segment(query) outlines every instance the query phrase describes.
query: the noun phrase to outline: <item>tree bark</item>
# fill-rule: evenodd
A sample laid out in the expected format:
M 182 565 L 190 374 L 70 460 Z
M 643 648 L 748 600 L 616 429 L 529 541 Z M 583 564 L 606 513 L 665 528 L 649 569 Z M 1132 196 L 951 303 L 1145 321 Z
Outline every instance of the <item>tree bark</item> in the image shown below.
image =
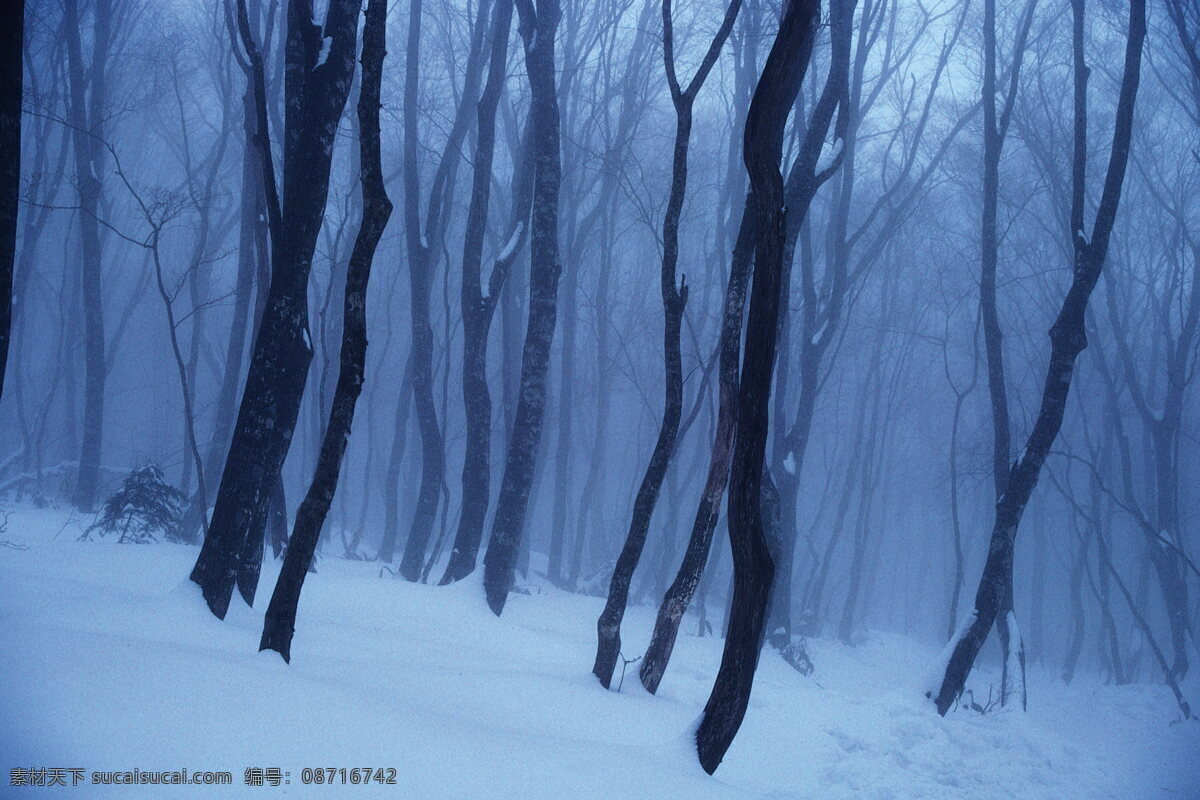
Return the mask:
M 484 585 L 488 604 L 495 614 L 501 615 L 514 579 L 514 569 L 525 518 L 544 415 L 547 370 L 557 314 L 557 292 L 560 274 L 557 223 L 561 179 L 560 124 L 555 81 L 555 34 L 561 14 L 558 0 L 537 0 L 518 0 L 517 4 L 531 94 L 528 125 L 534 174 L 533 183 L 530 250 L 531 258 L 530 291 L 527 329 L 522 355 L 520 392 L 485 563 Z
M 9 347 L 12 317 L 12 298 L 20 188 L 21 164 L 21 127 L 23 80 L 24 10 L 26 0 L 10 0 L 0 16 L 0 149 L 8 155 L 0 166 L 0 398 L 3 394 Z
M 423 0 L 413 0 L 410 5 L 403 108 L 404 122 L 404 152 L 405 238 L 409 263 L 412 336 L 411 357 L 413 396 L 422 446 L 422 472 L 417 501 L 398 574 L 411 582 L 421 579 L 444 482 L 445 448 L 434 399 L 433 340 L 429 303 L 436 252 L 445 229 L 448 195 L 453 187 L 461 147 L 471 123 L 471 99 L 477 95 L 483 62 L 483 39 L 487 21 L 488 3 L 478 4 L 466 67 L 463 95 L 431 183 L 424 223 L 422 228 L 417 106 L 419 98 L 420 44 Z
M 238 0 L 239 27 L 254 70 L 259 135 L 270 224 L 272 268 L 270 286 L 209 532 L 190 578 L 200 585 L 209 608 L 218 618 L 224 619 L 235 580 L 247 602 L 252 601 L 258 571 L 243 572 L 239 580 L 244 553 L 260 552 L 270 493 L 278 479 L 293 436 L 312 352 L 308 323 L 307 284 L 315 245 L 324 216 L 334 138 L 353 78 L 359 4 L 356 0 L 331 0 L 323 27 L 314 23 L 311 0 L 291 0 L 287 14 L 283 203 L 278 200 L 266 124 L 267 111 L 261 59 L 250 35 L 244 0 Z
M 983 192 L 981 231 L 981 263 L 980 304 L 993 428 L 993 481 L 997 503 L 1004 494 L 1011 453 L 1011 432 L 1003 355 L 1002 333 L 998 312 L 996 290 L 998 255 L 997 217 L 1000 158 L 1016 95 L 1022 58 L 1036 0 L 1030 2 L 1014 49 L 1011 84 L 998 121 L 996 107 L 996 0 L 984 0 L 984 69 L 982 99 L 984 117 Z M 1005 577 L 997 621 L 1003 656 L 1003 665 L 1000 698 L 1001 705 L 1006 705 L 1011 693 L 1009 667 L 1012 662 L 1012 632 L 1008 621 L 1013 614 L 1012 577 L 1010 573 Z M 1023 653 L 1023 644 L 1018 638 L 1014 646 Z M 1024 687 L 1023 673 L 1019 683 Z M 1022 707 L 1025 702 L 1022 688 Z
M 527 228 L 530 186 L 526 157 L 514 169 L 512 218 L 507 239 L 492 267 L 485 297 L 481 274 L 482 251 L 490 201 L 497 110 L 506 78 L 508 46 L 513 12 L 513 0 L 497 0 L 493 8 L 490 59 L 486 83 L 477 106 L 477 135 L 471 199 L 464 236 L 461 299 L 464 332 L 463 385 L 466 437 L 462 479 L 462 509 L 451 554 L 441 584 L 447 584 L 464 578 L 475 569 L 491 492 L 491 447 L 492 401 L 487 379 L 487 351 L 490 326 L 511 266 L 520 252 Z
M 100 175 L 104 167 L 103 128 L 102 117 L 106 113 L 107 89 L 106 63 L 111 42 L 112 4 L 97 3 L 93 23 L 92 59 L 89 68 L 84 66 L 80 37 L 81 23 L 76 0 L 64 0 L 64 26 L 67 32 L 69 108 L 80 208 L 79 222 L 82 251 L 82 293 L 86 368 L 83 433 L 78 475 L 73 500 L 75 507 L 86 512 L 94 511 L 101 459 L 106 375 L 104 318 L 102 300 L 102 241 L 98 216 L 103 186 Z
M 969 624 L 963 626 L 961 635 L 948 645 L 950 656 L 934 703 L 943 716 L 960 696 L 977 655 L 994 623 L 1010 606 L 1013 553 L 1017 529 L 1048 452 L 1060 431 L 1077 356 L 1087 345 L 1085 317 L 1088 301 L 1102 270 L 1118 206 L 1128 160 L 1145 27 L 1145 0 L 1131 0 L 1129 26 L 1115 127 L 1106 177 L 1090 240 L 1084 237 L 1083 227 L 1086 155 L 1086 85 L 1088 70 L 1083 61 L 1084 0 L 1073 0 L 1075 85 L 1075 126 L 1072 187 L 1071 238 L 1074 248 L 1073 280 L 1050 332 L 1051 352 L 1039 412 L 1021 455 L 1007 471 L 1002 493 L 997 502 L 988 555 Z
M 409 7 L 409 16 L 403 108 L 404 122 L 404 184 L 405 238 L 409 262 L 412 339 L 411 351 L 412 385 L 422 449 L 422 468 L 419 492 L 399 571 L 400 575 L 410 581 L 418 580 L 438 507 L 438 498 L 444 471 L 444 446 L 433 397 L 433 336 L 429 308 L 430 288 L 433 257 L 428 232 L 421 231 L 417 115 L 419 77 L 422 0 L 411 0 Z
M 781 307 L 778 336 L 786 343 L 789 314 L 786 299 L 790 293 L 792 266 L 807 210 L 818 190 L 843 164 L 835 218 L 836 245 L 833 257 L 833 276 L 823 303 L 819 303 L 811 251 L 801 252 L 801 288 L 804 301 L 799 340 L 800 393 L 795 420 L 789 429 L 781 413 L 776 422 L 773 473 L 780 498 L 781 523 L 780 578 L 773 589 L 768 633 L 773 643 L 789 661 L 792 636 L 792 588 L 795 548 L 798 539 L 797 508 L 801 477 L 814 416 L 823 357 L 837 330 L 847 290 L 846 267 L 849 249 L 844 243 L 854 179 L 858 96 L 852 100 L 850 82 L 852 19 L 856 2 L 838 2 L 830 4 L 830 70 L 805 132 L 801 148 L 788 176 L 784 200 L 789 210 L 802 210 L 789 216 L 786 227 L 781 291 L 785 301 Z M 828 167 L 817 169 L 826 137 L 838 110 L 834 139 L 842 144 Z M 871 37 L 860 36 L 855 65 L 856 85 L 860 85 Z M 786 382 L 781 380 L 776 401 L 781 409 L 787 392 Z M 781 365 L 781 376 L 786 374 L 786 365 Z
M 237 270 L 234 293 L 234 306 L 221 382 L 217 397 L 215 419 L 204 460 L 206 485 L 212 487 L 217 485 L 233 428 L 248 335 L 251 339 L 258 320 L 251 321 L 250 309 L 260 262 L 266 260 L 266 232 L 263 220 L 265 216 L 261 184 L 262 169 L 259 165 L 255 136 L 254 95 L 249 85 L 242 99 L 245 112 L 244 145 L 240 193 L 241 203 Z M 190 539 L 202 526 L 202 514 L 207 515 L 208 508 L 201 508 L 198 492 L 192 494 L 179 529 Z
M 734 560 L 734 586 L 729 627 L 719 672 L 695 735 L 700 766 L 712 775 L 739 729 L 748 704 L 764 631 L 775 566 L 763 528 L 760 500 L 768 425 L 769 402 L 775 358 L 786 220 L 783 179 L 780 169 L 784 128 L 809 63 L 820 16 L 818 0 L 792 0 L 786 7 L 775 40 L 754 93 L 744 133 L 744 159 L 749 176 L 755 221 L 755 266 L 746 333 L 747 345 L 739 383 L 739 407 L 730 480 L 730 539 Z
M 660 289 L 664 312 L 664 410 L 659 435 L 635 499 L 631 522 L 611 578 L 607 602 L 597 622 L 598 643 L 593 672 L 605 688 L 609 687 L 620 649 L 620 626 L 628 600 L 630 582 L 643 550 L 649 526 L 676 443 L 682 413 L 683 383 L 680 332 L 688 295 L 686 279 L 680 280 L 677 287 L 676 270 L 679 254 L 679 227 L 687 185 L 688 152 L 692 125 L 692 110 L 695 99 L 716 61 L 740 10 L 741 0 L 731 0 L 723 21 L 691 82 L 684 88 L 679 83 L 675 68 L 671 0 L 663 0 L 663 30 L 665 70 L 677 119 L 673 154 L 671 187 L 663 223 L 663 256 L 660 273 Z
M 700 582 L 710 553 L 714 533 L 720 517 L 720 505 L 728 481 L 737 413 L 738 375 L 741 335 L 747 285 L 754 252 L 753 204 L 747 201 L 733 254 L 723 309 L 719 359 L 718 415 L 707 475 L 690 536 L 681 565 L 659 608 L 654 630 L 639 670 L 639 676 L 647 692 L 656 693 L 671 656 L 681 621 Z
M 315 474 L 299 511 L 280 574 L 266 614 L 259 650 L 274 649 L 288 663 L 300 593 L 337 486 L 342 463 L 364 377 L 367 345 L 366 298 L 373 257 L 392 211 L 383 180 L 380 150 L 380 98 L 383 62 L 386 50 L 386 0 L 368 0 L 363 30 L 362 63 L 363 76 L 358 106 L 363 217 L 347 267 L 339 372 Z

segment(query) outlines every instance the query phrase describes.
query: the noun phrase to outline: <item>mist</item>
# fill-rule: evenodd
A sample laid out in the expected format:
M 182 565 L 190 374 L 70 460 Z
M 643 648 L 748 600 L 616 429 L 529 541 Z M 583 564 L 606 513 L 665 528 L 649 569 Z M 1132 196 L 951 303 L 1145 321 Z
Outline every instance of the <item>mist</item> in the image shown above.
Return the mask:
M 1200 282 L 1200 8 L 1187 0 L 979 0 L 409 0 L 13 0 L 3 13 L 0 244 L 4 370 L 0 375 L 0 628 L 18 647 L 0 662 L 9 710 L 0 714 L 11 787 L 76 763 L 107 770 L 220 766 L 239 788 L 283 779 L 315 792 L 317 766 L 390 768 L 414 796 L 940 797 L 950 770 L 959 797 L 1173 797 L 1200 794 L 1197 682 Z M 121 701 L 135 692 L 178 709 L 173 722 L 148 722 Z M 157 677 L 141 687 L 115 642 L 126 642 Z M 397 789 L 369 768 L 363 794 Z M 53 709 L 89 705 L 72 724 Z M 232 736 L 248 749 L 201 745 Z

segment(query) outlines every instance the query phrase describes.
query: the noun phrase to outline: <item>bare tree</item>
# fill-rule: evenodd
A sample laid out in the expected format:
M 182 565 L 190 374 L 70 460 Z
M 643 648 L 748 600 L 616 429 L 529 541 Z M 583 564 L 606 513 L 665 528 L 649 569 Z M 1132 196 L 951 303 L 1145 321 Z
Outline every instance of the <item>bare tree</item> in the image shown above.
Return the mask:
M 664 68 L 676 117 L 676 123 L 670 191 L 662 232 L 664 246 L 660 277 L 660 287 L 664 312 L 664 358 L 665 388 L 663 419 L 655 446 L 638 491 L 627 536 L 611 579 L 607 602 L 597 622 L 598 642 L 593 672 L 605 688 L 609 687 L 620 649 L 620 626 L 627 602 L 630 582 L 642 552 L 650 522 L 676 444 L 683 404 L 683 380 L 680 332 L 688 294 L 686 277 L 677 284 L 676 271 L 679 255 L 679 226 L 687 185 L 687 166 L 694 101 L 715 63 L 734 24 L 741 5 L 741 0 L 731 0 L 721 25 L 711 42 L 692 80 L 682 87 L 676 74 L 671 0 L 662 0 Z
M 561 14 L 558 0 L 533 0 L 516 0 L 531 94 L 528 127 L 533 167 L 533 185 L 530 236 L 531 267 L 528 323 L 522 355 L 520 392 L 489 544 L 485 559 L 484 585 L 490 609 L 500 616 L 512 585 L 517 553 L 522 535 L 542 427 L 546 398 L 546 375 L 557 314 L 557 291 L 561 269 L 558 250 L 558 210 L 561 179 L 560 124 L 555 78 L 555 34 Z
M 433 528 L 444 478 L 444 442 L 434 402 L 433 369 L 433 332 L 430 320 L 429 303 L 435 248 L 439 247 L 448 215 L 447 196 L 454 183 L 460 148 L 472 121 L 472 102 L 477 95 L 484 61 L 483 37 L 487 24 L 488 3 L 479 3 L 471 39 L 461 100 L 431 184 L 423 227 L 420 210 L 421 198 L 418 152 L 417 104 L 423 1 L 415 0 L 410 5 L 404 100 L 404 198 L 405 239 L 409 261 L 412 334 L 412 373 L 414 402 L 422 446 L 422 475 L 414 514 L 399 570 L 401 576 L 412 582 L 420 578 Z
M 315 25 L 311 0 L 292 0 L 287 9 L 286 70 L 282 205 L 278 197 L 268 136 L 266 91 L 261 56 L 250 32 L 245 0 L 238 0 L 238 28 L 252 68 L 271 242 L 271 280 L 246 383 L 209 530 L 190 578 L 200 586 L 211 612 L 223 620 L 235 581 L 247 603 L 252 603 L 258 576 L 256 556 L 260 557 L 270 494 L 276 484 L 294 432 L 312 352 L 308 323 L 307 285 L 314 249 L 324 215 L 334 136 L 349 92 L 354 70 L 359 4 L 356 0 L 331 0 L 323 25 Z
M 744 159 L 750 182 L 755 234 L 755 264 L 746 332 L 746 348 L 739 381 L 738 411 L 730 480 L 730 538 L 734 559 L 734 586 L 729 625 L 720 669 L 696 733 L 697 750 L 701 766 L 710 774 L 716 770 L 742 722 L 748 703 L 762 643 L 775 566 L 765 534 L 760 502 L 764 479 L 769 404 L 775 359 L 787 213 L 781 165 L 784 128 L 810 61 L 820 15 L 817 0 L 791 0 L 785 8 L 778 32 L 759 79 L 748 114 L 744 138 Z
M 233 431 L 247 343 L 252 339 L 265 302 L 268 281 L 259 278 L 269 272 L 268 232 L 260 148 L 257 143 L 258 118 L 255 108 L 254 76 L 252 66 L 239 49 L 230 48 L 246 80 L 241 99 L 243 113 L 239 203 L 237 266 L 234 293 L 234 309 L 230 325 L 214 422 L 204 461 L 206 486 L 215 487 L 220 480 L 222 467 Z M 207 515 L 208 508 L 201 508 L 198 495 L 193 494 L 180 527 L 185 532 L 199 529 L 201 515 Z M 225 26 L 231 41 L 237 38 L 237 25 L 231 6 L 225 3 Z M 272 28 L 268 27 L 264 48 L 269 50 Z M 251 301 L 257 288 L 257 307 L 252 317 Z M 252 30 L 257 15 L 250 17 Z
M 960 426 L 964 403 L 977 384 L 979 367 L 978 348 L 978 325 L 972 334 L 972 368 L 970 380 L 960 389 L 951 372 L 948 353 L 949 329 L 943 339 L 943 367 L 947 383 L 955 397 L 950 434 L 949 459 L 949 487 L 952 533 L 954 552 L 954 574 L 951 592 L 948 618 L 947 640 L 952 639 L 958 624 L 959 605 L 964 579 L 964 558 L 959 497 L 960 491 L 959 456 Z M 947 313 L 947 330 L 951 316 Z
M 358 104 L 362 202 L 363 212 L 346 275 L 341 349 L 338 379 L 314 477 L 300 507 L 280 574 L 266 614 L 259 650 L 276 650 L 288 663 L 300 593 L 313 558 L 320 532 L 331 506 L 364 377 L 367 345 L 366 326 L 366 296 L 374 253 L 393 209 L 383 182 L 380 149 L 380 100 L 383 63 L 386 45 L 386 0 L 368 0 L 362 47 L 362 82 Z
M 462 476 L 462 512 L 442 584 L 459 580 L 474 571 L 490 496 L 492 403 L 486 375 L 488 335 L 494 313 L 512 264 L 518 255 L 527 230 L 530 185 L 527 159 L 514 166 L 513 221 L 503 248 L 493 264 L 484 295 L 480 268 L 491 192 L 497 110 L 504 86 L 513 10 L 513 0 L 496 0 L 492 11 L 490 56 L 486 83 L 478 103 L 477 136 L 471 198 L 463 242 L 461 303 L 464 331 L 463 392 L 467 437 Z
M 753 207 L 746 202 L 734 243 L 722 309 L 718 347 L 718 407 L 707 473 L 690 536 L 679 568 L 661 603 L 652 637 L 639 669 L 640 678 L 647 691 L 656 692 L 671 656 L 682 618 L 701 582 L 720 515 L 720 506 L 728 480 L 737 407 L 737 392 L 745 298 L 754 250 Z M 747 4 L 743 19 L 742 47 L 734 40 L 736 64 L 735 83 L 735 102 L 745 101 L 742 109 L 748 109 L 752 87 L 757 78 L 754 52 L 758 37 L 759 14 L 753 5 Z M 730 147 L 731 159 L 727 167 L 726 184 L 733 184 L 740 175 L 735 155 L 738 150 L 736 137 L 731 137 Z M 736 92 L 744 84 L 744 94 Z M 701 597 L 701 615 L 705 611 Z
M 1128 32 L 1114 133 L 1103 190 L 1090 237 L 1084 233 L 1084 202 L 1087 149 L 1087 80 L 1089 71 L 1084 62 L 1084 0 L 1073 0 L 1074 122 L 1070 232 L 1074 253 L 1072 281 L 1050 333 L 1051 351 L 1040 407 L 1022 453 L 1006 472 L 1003 490 L 997 503 L 988 554 L 972 611 L 949 644 L 944 675 L 934 700 L 939 713 L 944 715 L 959 697 L 979 651 L 1005 605 L 1011 584 L 1015 537 L 1024 509 L 1035 487 L 1044 461 L 1061 428 L 1076 358 L 1087 345 L 1085 317 L 1088 301 L 1102 271 L 1118 207 L 1129 155 L 1145 28 L 1145 0 L 1131 0 Z M 1016 634 L 1015 616 L 1008 612 L 1010 636 Z
M 81 213 L 79 220 L 82 249 L 82 271 L 86 377 L 83 436 L 74 501 L 77 508 L 88 512 L 94 508 L 99 475 L 103 432 L 105 383 L 106 378 L 104 316 L 101 290 L 102 240 L 98 218 L 103 186 L 101 176 L 105 152 L 103 147 L 107 94 L 106 66 L 112 39 L 113 2 L 95 5 L 90 65 L 85 65 L 80 33 L 81 25 L 77 0 L 64 0 L 64 26 L 67 36 L 69 96 L 68 119 L 72 132 L 77 188 Z
M 1029 0 L 1013 51 L 1008 90 L 998 120 L 996 105 L 996 0 L 984 0 L 984 69 L 982 95 L 984 121 L 983 142 L 983 209 L 981 227 L 981 259 L 980 304 L 993 428 L 993 480 L 997 502 L 1003 497 L 1011 450 L 1011 431 L 1003 355 L 1002 334 L 996 299 L 998 251 L 997 216 L 1000 157 L 1011 119 L 1018 88 L 1020 71 L 1036 0 Z M 1024 645 L 1019 632 L 1010 628 L 1009 620 L 1013 610 L 1012 577 L 1010 571 L 996 619 L 1003 657 L 1000 703 L 1006 706 L 1015 686 L 1019 686 L 1022 708 L 1025 704 Z M 1010 665 L 1019 665 L 1021 675 L 1010 675 Z

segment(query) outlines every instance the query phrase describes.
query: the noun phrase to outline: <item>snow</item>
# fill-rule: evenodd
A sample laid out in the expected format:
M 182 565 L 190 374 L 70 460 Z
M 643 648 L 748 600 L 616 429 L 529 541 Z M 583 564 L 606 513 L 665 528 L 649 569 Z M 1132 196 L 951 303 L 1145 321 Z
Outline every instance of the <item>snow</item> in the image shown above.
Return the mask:
M 822 321 L 820 326 L 812 335 L 810 339 L 810 344 L 814 346 L 818 344 L 821 338 L 825 333 L 828 326 L 829 318 L 827 315 Z
M 328 36 L 323 38 L 321 48 L 314 69 L 318 68 L 324 65 L 328 58 L 333 41 L 333 37 Z
M 1066 688 L 1048 671 L 1030 668 L 1030 713 L 958 711 L 940 719 L 919 692 L 917 677 L 937 658 L 935 649 L 898 635 L 872 632 L 855 648 L 824 639 L 808 640 L 817 671 L 806 679 L 770 651 L 764 654 L 743 728 L 714 778 L 698 767 L 690 739 L 720 661 L 720 639 L 695 637 L 689 616 L 657 697 L 644 693 L 631 666 L 621 694 L 603 690 L 590 673 L 600 601 L 526 582 L 498 620 L 486 609 L 477 576 L 452 587 L 419 586 L 379 575 L 378 564 L 325 558 L 305 583 L 291 665 L 256 648 L 279 562 L 266 563 L 256 610 L 235 599 L 225 623 L 212 618 L 186 576 L 197 554 L 195 547 L 76 541 L 89 519 L 65 511 L 16 507 L 2 536 L 15 546 L 0 549 L 0 762 L 5 767 L 82 767 L 86 770 L 228 770 L 234 785 L 216 790 L 163 789 L 141 792 L 118 787 L 11 789 L 15 796 L 109 798 L 278 796 L 460 798 L 680 798 L 920 798 L 1058 800 L 1109 798 L 1196 797 L 1200 782 L 1200 724 L 1169 724 L 1178 714 L 1163 686 L 1105 686 L 1083 675 Z M 299 783 L 304 767 L 396 767 L 399 786 L 364 785 L 336 791 Z M 626 655 L 642 653 L 654 623 L 653 608 L 633 606 L 624 618 L 623 645 Z M 282 768 L 292 783 L 275 789 L 243 785 L 246 767 Z M 985 670 L 972 681 L 978 696 L 999 683 L 997 669 Z
M 835 141 L 830 149 L 823 151 L 819 158 L 814 172 L 818 175 L 828 170 L 841 153 L 844 143 L 843 139 L 839 136 Z
M 921 685 L 920 695 L 931 700 L 938 695 L 949 662 L 959 642 L 963 640 L 978 616 L 978 611 L 972 606 L 969 611 L 962 617 L 951 638 L 942 648 L 938 656 L 926 667 Z
M 789 450 L 784 460 L 783 465 L 786 472 L 791 475 L 796 475 L 796 462 L 793 450 Z
M 509 238 L 501 252 L 497 257 L 496 261 L 505 261 L 511 258 L 520 241 L 524 228 L 524 222 L 518 222 L 514 228 Z

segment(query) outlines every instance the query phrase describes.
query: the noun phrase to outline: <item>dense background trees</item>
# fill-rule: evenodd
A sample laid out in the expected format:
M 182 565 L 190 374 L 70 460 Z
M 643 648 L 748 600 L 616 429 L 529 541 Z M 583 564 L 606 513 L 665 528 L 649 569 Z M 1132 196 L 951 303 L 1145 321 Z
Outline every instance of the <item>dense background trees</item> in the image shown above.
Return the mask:
M 363 3 L 337 0 L 321 22 L 301 0 L 194 2 L 27 0 L 20 62 L 6 50 L 5 90 L 23 80 L 21 139 L 0 114 L 6 156 L 20 154 L 19 212 L 0 204 L 0 269 L 12 261 L 12 324 L 0 411 L 0 494 L 94 511 L 130 469 L 154 460 L 189 499 L 181 535 L 203 546 L 195 573 L 215 614 L 223 617 L 235 584 L 252 601 L 267 524 L 292 586 L 270 645 L 287 655 L 300 583 L 322 557 L 379 559 L 409 580 L 458 582 L 482 566 L 493 611 L 537 583 L 609 598 L 595 669 L 604 683 L 635 657 L 617 633 L 626 603 L 661 606 L 639 677 L 652 693 L 668 675 L 676 636 L 722 634 L 726 607 L 742 596 L 727 624 L 741 703 L 763 638 L 797 669 L 810 670 L 804 637 L 835 635 L 853 645 L 880 629 L 951 645 L 937 706 L 953 708 L 973 660 L 1000 658 L 986 638 L 994 619 L 1028 665 L 1071 679 L 1083 669 L 1115 682 L 1170 681 L 1186 704 L 1197 614 L 1197 369 L 1200 358 L 1200 20 L 1188 2 L 1149 7 L 1138 53 L 1140 2 L 994 4 L 763 0 L 434 0 L 387 7 L 378 85 L 356 67 Z M 804 17 L 796 89 L 751 104 L 784 21 Z M 710 731 L 705 766 L 714 769 L 741 712 L 715 695 L 723 732 Z M 292 551 L 285 535 L 307 491 L 311 500 Z M 361 237 L 379 226 L 369 286 Z M 379 197 L 404 204 L 386 228 Z

